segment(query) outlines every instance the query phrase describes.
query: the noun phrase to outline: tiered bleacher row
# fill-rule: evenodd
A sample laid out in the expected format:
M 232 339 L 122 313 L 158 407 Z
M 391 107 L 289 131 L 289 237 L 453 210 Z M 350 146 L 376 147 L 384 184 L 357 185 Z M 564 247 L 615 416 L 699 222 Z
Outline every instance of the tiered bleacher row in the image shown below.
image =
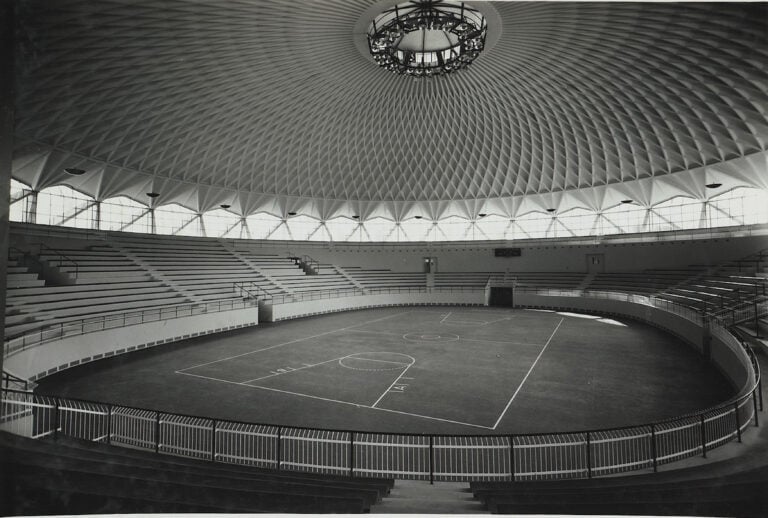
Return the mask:
M 39 236 L 14 240 L 9 264 L 6 315 L 6 337 L 14 337 L 46 325 L 175 305 L 241 299 L 245 294 L 234 285 L 247 285 L 251 295 L 273 297 L 283 302 L 292 302 L 308 291 L 329 290 L 367 292 L 371 290 L 481 288 L 494 281 L 529 289 L 548 288 L 589 292 L 614 291 L 654 296 L 719 315 L 747 303 L 765 299 L 768 276 L 768 253 L 763 252 L 715 267 L 695 266 L 685 268 L 587 274 L 580 272 L 435 272 L 430 286 L 426 273 L 402 272 L 356 265 L 313 264 L 313 268 L 304 268 L 297 258 L 211 239 L 123 234 L 107 241 Z
M 659 473 L 595 479 L 537 482 L 475 482 L 470 485 L 473 494 L 493 514 L 542 514 L 607 515 L 617 514 L 640 515 L 735 516 L 742 518 L 754 518 L 763 517 L 768 506 L 768 496 L 764 490 L 768 485 L 768 466 L 742 468 L 744 459 L 736 458 L 720 463 L 716 476 L 696 476 L 696 470 L 691 468 Z
M 55 440 L 34 440 L 1 432 L 0 437 L 0 456 L 4 459 L 0 478 L 3 496 L 0 500 L 0 512 L 4 515 L 173 513 L 247 513 L 262 512 L 285 513 L 364 513 L 388 494 L 394 483 L 392 479 L 373 479 L 270 470 L 175 457 L 65 438 Z
M 343 266 L 349 277 L 362 287 L 366 289 L 379 288 L 426 288 L 426 276 L 424 273 L 408 272 L 396 272 L 386 269 L 367 269 L 360 266 Z
M 9 282 L 6 301 L 6 337 L 12 337 L 37 328 L 84 318 L 108 315 L 191 302 L 190 299 L 154 277 L 142 267 L 118 251 L 110 247 L 69 239 L 66 244 L 67 262 L 62 263 L 58 260 L 62 252 L 57 252 L 48 247 L 36 252 L 33 246 L 15 250 L 15 261 L 26 263 L 25 283 Z

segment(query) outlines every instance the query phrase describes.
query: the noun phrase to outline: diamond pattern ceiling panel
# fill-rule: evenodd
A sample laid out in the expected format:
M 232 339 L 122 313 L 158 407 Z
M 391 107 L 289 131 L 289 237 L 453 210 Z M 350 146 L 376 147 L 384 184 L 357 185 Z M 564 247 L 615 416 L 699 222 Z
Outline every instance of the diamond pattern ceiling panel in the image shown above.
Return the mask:
M 767 149 L 768 37 L 766 4 L 726 4 L 510 2 L 479 4 L 501 21 L 493 45 L 465 71 L 439 78 L 417 79 L 386 73 L 358 50 L 361 36 L 352 31 L 375 2 L 363 0 L 140 0 L 30 0 L 18 2 L 17 115 L 18 179 L 33 174 L 36 186 L 62 182 L 62 168 L 76 164 L 99 171 L 89 192 L 143 189 L 148 179 L 168 200 L 188 191 L 170 184 L 207 187 L 189 200 L 197 211 L 237 198 L 244 213 L 269 204 L 269 196 L 365 202 L 479 200 L 548 194 L 656 178 L 763 154 Z M 318 205 L 306 210 L 314 213 L 337 214 L 341 205 Z M 413 206 L 391 204 L 388 211 L 398 218 Z M 28 155 L 31 148 L 50 158 L 41 162 Z M 422 205 L 418 213 L 433 214 L 437 206 Z M 581 196 L 587 206 L 600 203 Z

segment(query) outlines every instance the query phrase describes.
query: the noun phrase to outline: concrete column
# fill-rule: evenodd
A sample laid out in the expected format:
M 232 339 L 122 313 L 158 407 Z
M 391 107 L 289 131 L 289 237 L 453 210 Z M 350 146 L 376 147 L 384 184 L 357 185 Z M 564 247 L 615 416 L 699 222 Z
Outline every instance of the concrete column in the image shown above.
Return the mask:
M 22 216 L 22 221 L 25 223 L 29 223 L 33 224 L 37 223 L 36 219 L 38 203 L 38 199 L 39 191 L 33 190 L 25 197 L 24 202 L 24 208 Z
M 15 0 L 0 0 L 0 74 L 3 78 L 0 82 L 0 304 L 5 307 L 6 296 L 7 260 L 9 244 L 9 229 L 10 188 L 13 144 L 14 122 L 15 75 L 14 54 Z M 0 343 L 4 344 L 5 311 L 0 313 Z M 3 354 L 0 354 L 0 373 L 3 366 Z M 0 406 L 0 415 L 2 410 Z
M 101 226 L 101 201 L 95 199 L 94 204 L 94 218 L 92 222 L 91 228 L 94 230 L 100 230 Z

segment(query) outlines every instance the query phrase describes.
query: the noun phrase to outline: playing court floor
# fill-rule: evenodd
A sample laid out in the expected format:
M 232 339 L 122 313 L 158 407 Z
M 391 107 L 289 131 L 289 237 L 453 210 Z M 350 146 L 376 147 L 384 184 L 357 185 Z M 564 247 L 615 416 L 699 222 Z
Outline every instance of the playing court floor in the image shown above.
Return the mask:
M 97 362 L 56 375 L 40 384 L 43 392 L 219 418 L 300 426 L 363 430 L 438 433 L 516 433 L 568 430 L 628 425 L 670 417 L 725 401 L 734 390 L 718 371 L 685 344 L 658 329 L 633 321 L 561 312 L 448 306 L 423 308 L 403 307 L 350 312 L 260 326 Z

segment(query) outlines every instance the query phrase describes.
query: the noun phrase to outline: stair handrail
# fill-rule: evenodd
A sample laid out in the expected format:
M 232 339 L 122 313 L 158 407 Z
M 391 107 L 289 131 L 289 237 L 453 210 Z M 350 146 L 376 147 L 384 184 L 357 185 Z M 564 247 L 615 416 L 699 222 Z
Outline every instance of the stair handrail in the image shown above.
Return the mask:
M 15 259 L 21 256 L 22 257 L 26 257 L 30 253 L 13 246 L 9 246 L 8 249 L 7 259 L 10 261 Z M 12 257 L 11 254 L 12 251 L 18 252 L 16 253 L 20 255 L 15 256 L 17 257 Z
M 72 266 L 74 266 L 74 278 L 77 279 L 79 271 L 79 264 L 73 259 L 58 249 L 53 248 L 49 246 L 44 243 L 40 242 L 41 243 L 35 243 L 39 246 L 38 256 L 42 255 L 44 249 L 52 252 L 58 254 L 58 258 L 53 260 L 59 263 L 55 265 L 57 268 L 63 266 L 67 262 Z
M 10 388 L 10 383 L 15 383 L 20 386 L 24 386 L 23 391 L 29 391 L 29 381 L 13 374 L 3 369 L 2 374 L 2 387 L 7 389 Z
M 233 283 L 233 291 L 239 291 L 241 296 L 245 293 L 247 297 L 258 301 L 261 300 L 273 300 L 273 294 L 259 285 L 254 282 L 256 281 L 240 281 Z
M 320 265 L 319 261 L 316 260 L 310 256 L 305 254 L 301 259 L 305 264 L 308 268 L 316 273 L 318 273 L 320 269 L 319 267 Z
M 299 266 L 306 272 L 304 273 L 310 274 L 307 270 L 314 272 L 315 274 L 319 272 L 320 268 L 320 262 L 313 258 L 307 254 L 299 255 L 294 254 L 289 250 L 287 253 L 287 258 L 295 262 L 293 263 Z

